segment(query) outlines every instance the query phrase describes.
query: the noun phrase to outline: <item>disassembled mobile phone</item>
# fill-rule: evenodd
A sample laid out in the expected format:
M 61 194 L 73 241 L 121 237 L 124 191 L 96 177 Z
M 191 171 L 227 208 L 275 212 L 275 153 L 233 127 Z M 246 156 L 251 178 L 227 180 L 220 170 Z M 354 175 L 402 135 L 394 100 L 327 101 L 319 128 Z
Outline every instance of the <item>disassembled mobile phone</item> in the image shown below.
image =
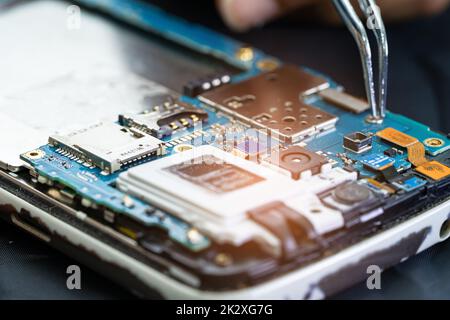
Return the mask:
M 143 297 L 158 293 L 162 298 L 221 299 L 313 299 L 327 297 L 363 279 L 370 265 L 388 268 L 450 237 L 450 137 L 398 114 L 388 112 L 383 123 L 366 123 L 369 106 L 366 101 L 353 97 L 331 79 L 315 71 L 289 64 L 199 25 L 191 24 L 150 4 L 134 0 L 80 0 L 77 7 L 63 1 L 43 0 L 0 6 L 0 34 L 3 44 L 0 83 L 0 199 L 1 217 L 105 274 Z M 35 13 L 41 15 L 38 20 L 28 18 Z M 130 28 L 117 20 L 136 26 Z

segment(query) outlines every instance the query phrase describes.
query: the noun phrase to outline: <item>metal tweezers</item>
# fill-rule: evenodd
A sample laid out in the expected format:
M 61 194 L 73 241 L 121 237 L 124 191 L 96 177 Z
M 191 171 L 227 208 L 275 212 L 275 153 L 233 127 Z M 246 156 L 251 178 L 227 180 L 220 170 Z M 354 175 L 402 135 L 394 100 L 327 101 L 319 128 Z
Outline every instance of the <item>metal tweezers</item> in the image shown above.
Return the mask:
M 368 122 L 375 123 L 382 123 L 385 117 L 386 107 L 388 68 L 388 45 L 386 32 L 383 20 L 379 9 L 374 0 L 358 0 L 361 10 L 367 21 L 367 28 L 373 31 L 375 36 L 378 49 L 379 71 L 377 87 L 378 91 L 376 93 L 374 77 L 374 66 L 370 42 L 364 24 L 356 12 L 349 0 L 333 0 L 335 6 L 347 27 L 355 39 L 357 43 L 361 56 L 367 97 L 372 113 L 367 119 Z

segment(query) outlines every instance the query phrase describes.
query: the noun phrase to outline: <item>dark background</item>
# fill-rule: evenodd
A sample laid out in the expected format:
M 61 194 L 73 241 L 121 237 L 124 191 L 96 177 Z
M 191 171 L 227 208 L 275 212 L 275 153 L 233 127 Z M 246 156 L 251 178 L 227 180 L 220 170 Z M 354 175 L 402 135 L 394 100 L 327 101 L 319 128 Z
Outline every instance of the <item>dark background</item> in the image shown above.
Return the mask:
M 450 77 L 450 10 L 443 14 L 436 16 L 403 23 L 391 24 L 387 26 L 390 49 L 390 71 L 388 99 L 388 107 L 391 111 L 403 114 L 444 132 L 450 132 L 450 90 L 448 89 Z M 203 24 L 257 47 L 285 61 L 307 66 L 327 74 L 345 87 L 347 91 L 362 97 L 365 96 L 359 54 L 354 40 L 346 29 L 326 26 L 309 22 L 303 23 L 297 18 L 301 12 L 244 34 L 231 33 L 225 26 L 214 8 L 212 0 L 185 1 L 181 0 L 153 0 L 148 2 L 154 3 L 192 21 Z
M 447 87 L 450 83 L 450 11 L 439 16 L 388 26 L 390 46 L 390 70 L 388 108 L 392 111 L 401 113 L 444 132 L 450 132 L 450 91 Z M 176 1 L 155 1 L 190 20 L 204 24 L 244 41 L 286 61 L 308 66 L 327 74 L 346 87 L 347 91 L 359 96 L 364 96 L 364 90 L 358 52 L 352 38 L 344 28 L 333 28 L 296 21 L 291 17 L 245 34 L 233 34 L 226 29 L 214 9 L 212 0 Z M 82 291 L 69 291 L 66 287 L 66 267 L 78 263 L 50 248 L 11 226 L 0 222 L 0 299 L 105 299 L 134 298 L 130 293 L 82 265 Z M 346 298 L 359 299 L 386 298 L 425 299 L 450 298 L 450 242 L 447 241 L 383 273 L 381 291 L 368 291 L 363 283 L 334 297 L 338 299 Z

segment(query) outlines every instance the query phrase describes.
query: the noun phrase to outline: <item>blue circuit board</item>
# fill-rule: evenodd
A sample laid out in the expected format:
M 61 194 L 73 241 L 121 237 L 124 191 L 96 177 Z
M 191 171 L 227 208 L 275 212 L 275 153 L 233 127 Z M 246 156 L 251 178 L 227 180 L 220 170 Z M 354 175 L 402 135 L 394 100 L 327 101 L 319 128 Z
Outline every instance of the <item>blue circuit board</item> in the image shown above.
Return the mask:
M 153 227 L 158 227 L 167 231 L 172 239 L 188 247 L 194 251 L 199 251 L 209 246 L 209 239 L 200 235 L 195 238 L 195 242 L 190 240 L 188 235 L 192 228 L 186 223 L 137 199 L 132 199 L 131 202 L 125 200 L 126 194 L 113 187 L 113 185 L 117 178 L 120 172 L 108 175 L 102 174 L 100 168 L 91 168 L 72 160 L 71 158 L 63 155 L 53 147 L 46 145 L 39 149 L 45 153 L 44 157 L 34 160 L 24 159 L 31 162 L 39 175 L 61 184 L 73 190 L 86 201 L 86 200 L 108 209 L 114 212 L 126 215 L 146 226 Z M 160 211 L 159 214 L 155 214 L 155 210 Z
M 396 160 L 383 154 L 378 154 L 372 153 L 368 155 L 361 159 L 361 163 L 366 166 L 375 170 L 382 170 L 395 164 Z
M 407 192 L 410 192 L 415 190 L 423 186 L 427 183 L 426 181 L 418 177 L 414 176 L 409 177 L 393 183 L 395 186 Z
M 195 231 L 195 238 L 188 236 L 193 229 L 189 224 L 173 216 L 138 199 L 130 197 L 125 193 L 113 187 L 120 174 L 128 169 L 128 168 L 106 175 L 99 168 L 87 166 L 82 163 L 76 161 L 70 156 L 50 145 L 46 145 L 39 148 L 46 156 L 38 159 L 31 159 L 23 156 L 22 159 L 32 164 L 38 175 L 62 185 L 75 193 L 83 199 L 98 206 L 102 206 L 115 213 L 123 214 L 145 226 L 152 227 L 158 227 L 168 232 L 168 236 L 173 240 L 187 247 L 193 251 L 201 251 L 211 244 L 207 237 Z M 209 116 L 209 122 L 202 127 L 202 131 L 206 133 L 213 127 L 222 126 L 226 127 L 231 122 L 228 117 L 215 112 L 199 101 L 188 97 L 181 97 L 182 100 L 205 110 Z M 176 141 L 190 135 L 195 132 L 196 127 L 184 129 L 164 139 L 168 146 L 166 154 L 160 157 L 167 157 L 174 153 L 174 147 L 170 146 L 171 141 Z M 213 135 L 201 136 L 196 139 L 190 140 L 186 143 L 194 145 L 214 145 L 222 147 Z M 267 142 L 273 146 L 277 145 L 279 141 L 267 137 L 261 138 L 259 132 L 250 130 L 250 134 L 254 134 L 255 139 Z M 236 141 L 249 136 L 249 132 L 242 133 L 230 132 L 229 141 Z M 153 160 L 149 158 L 132 164 L 137 165 Z M 132 200 L 132 205 L 127 205 L 126 197 Z
M 427 139 L 436 138 L 444 143 L 438 147 L 425 146 L 428 156 L 432 157 L 450 149 L 450 140 L 444 135 L 431 131 L 428 127 L 402 116 L 387 112 L 387 117 L 383 124 L 370 124 L 365 121 L 367 113 L 354 114 L 327 103 L 319 95 L 314 95 L 306 102 L 339 118 L 335 130 L 322 135 L 309 137 L 304 142 L 309 150 L 324 153 L 339 165 L 344 166 L 344 158 L 354 161 L 355 168 L 367 176 L 374 176 L 373 171 L 366 169 L 364 161 L 376 167 L 392 164 L 399 170 L 407 170 L 412 166 L 407 160 L 407 153 L 399 154 L 394 157 L 383 156 L 384 152 L 392 146 L 375 136 L 376 132 L 389 127 L 408 134 L 423 142 Z M 133 206 L 127 205 L 123 198 L 127 195 L 113 186 L 122 170 L 105 176 L 101 169 L 87 167 L 60 153 L 54 147 L 47 145 L 39 149 L 45 153 L 45 157 L 36 160 L 24 159 L 33 165 L 37 173 L 70 189 L 83 198 L 117 213 L 123 214 L 148 226 L 157 226 L 167 231 L 172 239 L 195 251 L 205 249 L 210 243 L 207 237 L 199 235 L 194 243 L 188 236 L 191 229 L 189 224 L 169 214 L 162 212 L 164 219 L 159 215 L 148 215 L 149 205 L 137 199 L 133 199 Z M 239 59 L 236 54 L 246 45 L 201 26 L 193 25 L 181 19 L 168 14 L 156 7 L 136 0 L 77 0 L 82 4 L 103 10 L 116 17 L 141 28 L 158 34 L 169 40 L 176 42 L 196 51 L 213 56 L 243 70 L 231 79 L 233 83 L 237 83 L 262 72 L 260 62 L 269 60 L 281 64 L 279 60 L 258 50 L 253 48 L 251 59 Z M 195 132 L 196 128 L 188 128 L 178 132 L 163 141 L 167 143 L 167 157 L 173 153 L 178 142 L 193 144 L 208 144 L 215 145 L 219 143 L 211 132 L 217 126 L 225 127 L 233 122 L 230 118 L 210 108 L 196 98 L 183 96 L 179 99 L 208 112 L 208 121 L 201 129 L 207 136 L 185 139 Z M 373 143 L 370 151 L 360 154 L 349 152 L 341 146 L 344 136 L 353 132 L 362 132 L 373 137 Z M 412 178 L 401 185 L 404 190 L 412 190 L 427 182 Z M 279 144 L 277 140 L 264 136 L 261 140 L 269 141 L 272 146 Z M 245 138 L 245 133 L 234 133 L 238 137 L 229 137 L 238 141 Z M 338 85 L 329 79 L 332 88 Z M 372 162 L 378 156 L 381 162 Z M 305 69 L 315 75 L 316 71 Z M 245 145 L 241 143 L 239 147 L 245 149 Z M 259 133 L 253 138 L 259 139 Z
M 450 149 L 450 140 L 446 135 L 432 131 L 429 127 L 403 116 L 388 111 L 383 124 L 371 124 L 364 120 L 367 114 L 358 115 L 347 112 L 325 102 L 319 96 L 310 98 L 309 103 L 333 114 L 339 117 L 339 121 L 334 132 L 320 137 L 312 137 L 306 141 L 308 148 L 314 151 L 322 151 L 342 165 L 345 164 L 338 155 L 345 154 L 351 159 L 356 162 L 356 169 L 360 170 L 364 175 L 373 176 L 373 172 L 366 170 L 360 161 L 367 156 L 367 153 L 358 154 L 347 151 L 342 144 L 345 135 L 354 132 L 362 132 L 371 135 L 386 128 L 392 128 L 417 138 L 420 142 L 424 143 L 426 139 L 435 138 L 443 141 L 443 145 L 437 148 L 425 146 L 426 151 L 429 156 L 435 156 L 444 152 Z M 373 138 L 373 145 L 370 154 L 382 154 L 392 146 L 388 143 L 375 136 Z M 411 165 L 407 160 L 406 152 L 402 155 L 398 155 L 394 158 L 396 168 L 410 169 Z

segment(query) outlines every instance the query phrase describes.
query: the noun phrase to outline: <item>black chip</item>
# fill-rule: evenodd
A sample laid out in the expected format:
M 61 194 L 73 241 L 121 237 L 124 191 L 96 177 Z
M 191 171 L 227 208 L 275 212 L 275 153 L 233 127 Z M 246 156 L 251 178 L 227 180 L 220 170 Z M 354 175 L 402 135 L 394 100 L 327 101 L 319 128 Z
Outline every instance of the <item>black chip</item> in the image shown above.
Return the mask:
M 387 156 L 392 158 L 396 156 L 397 156 L 397 151 L 395 149 L 391 148 L 387 150 L 383 153 Z

